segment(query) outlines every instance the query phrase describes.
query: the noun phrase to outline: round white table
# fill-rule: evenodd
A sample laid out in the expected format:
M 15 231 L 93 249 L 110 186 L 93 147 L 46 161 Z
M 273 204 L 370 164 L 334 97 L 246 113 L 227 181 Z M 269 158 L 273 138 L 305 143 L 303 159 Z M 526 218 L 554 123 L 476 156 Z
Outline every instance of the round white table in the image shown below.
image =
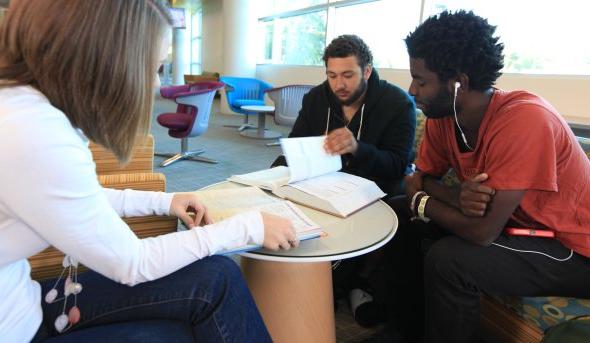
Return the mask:
M 251 105 L 241 106 L 241 109 L 249 112 L 258 113 L 258 126 L 256 130 L 249 130 L 247 129 L 240 132 L 240 135 L 250 138 L 259 139 L 275 139 L 279 138 L 283 135 L 278 132 L 265 129 L 265 123 L 266 115 L 269 114 L 274 113 L 275 109 L 275 106 Z
M 368 253 L 381 247 L 391 240 L 395 234 L 398 224 L 397 217 L 393 210 L 382 201 L 378 201 L 342 219 L 298 204 L 298 207 L 327 233 L 326 237 L 301 242 L 298 248 L 285 251 L 272 251 L 264 249 L 242 254 L 241 265 L 244 276 L 274 342 L 335 342 L 335 327 L 332 285 L 331 261 L 349 258 Z M 216 189 L 244 186 L 229 182 L 222 182 L 205 188 Z

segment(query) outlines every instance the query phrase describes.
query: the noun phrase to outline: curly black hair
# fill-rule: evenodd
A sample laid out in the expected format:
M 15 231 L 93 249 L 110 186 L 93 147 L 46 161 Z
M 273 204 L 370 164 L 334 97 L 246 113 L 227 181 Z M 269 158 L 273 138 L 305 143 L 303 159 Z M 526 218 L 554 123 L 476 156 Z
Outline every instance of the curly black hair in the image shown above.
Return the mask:
M 472 89 L 483 91 L 490 88 L 501 74 L 500 71 L 503 67 L 503 53 L 504 45 L 498 42 L 499 38 L 493 36 L 497 27 L 489 24 L 487 20 L 476 15 L 471 11 L 461 10 L 453 13 L 446 11 L 427 19 L 405 38 L 405 41 L 409 56 L 414 59 L 420 58 L 425 60 L 425 64 L 428 69 L 436 73 L 441 81 L 446 81 L 460 73 L 465 73 L 469 78 L 469 85 Z
M 330 41 L 332 42 L 324 49 L 323 60 L 326 65 L 329 58 L 337 57 L 340 58 L 352 56 L 356 56 L 359 66 L 363 69 L 368 65 L 372 65 L 373 58 L 370 50 L 364 41 L 359 37 L 355 35 L 342 35 Z

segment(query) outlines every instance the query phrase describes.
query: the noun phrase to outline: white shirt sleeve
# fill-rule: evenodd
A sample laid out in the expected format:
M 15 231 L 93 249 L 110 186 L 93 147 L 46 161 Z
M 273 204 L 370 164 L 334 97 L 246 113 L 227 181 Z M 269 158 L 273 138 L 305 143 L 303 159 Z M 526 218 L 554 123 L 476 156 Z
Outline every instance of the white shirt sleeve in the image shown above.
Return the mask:
M 2 175 L 10 180 L 1 194 L 14 195 L 2 199 L 13 217 L 23 222 L 43 239 L 63 252 L 72 256 L 88 267 L 118 282 L 131 285 L 165 276 L 201 258 L 215 253 L 223 249 L 234 248 L 247 244 L 262 244 L 264 230 L 261 215 L 257 212 L 245 213 L 224 221 L 201 228 L 168 234 L 146 239 L 138 239 L 118 214 L 137 215 L 148 213 L 165 214 L 169 209 L 171 196 L 159 193 L 126 191 L 120 192 L 105 191 L 98 183 L 90 152 L 62 114 L 37 118 L 28 129 L 15 132 L 11 138 L 13 149 L 5 159 L 11 161 L 11 167 L 3 170 Z
M 172 201 L 173 195 L 172 193 L 141 191 L 133 190 L 131 189 L 119 190 L 107 188 L 103 188 L 103 191 L 108 201 L 112 207 L 120 217 L 131 217 L 151 215 L 169 215 L 170 206 Z

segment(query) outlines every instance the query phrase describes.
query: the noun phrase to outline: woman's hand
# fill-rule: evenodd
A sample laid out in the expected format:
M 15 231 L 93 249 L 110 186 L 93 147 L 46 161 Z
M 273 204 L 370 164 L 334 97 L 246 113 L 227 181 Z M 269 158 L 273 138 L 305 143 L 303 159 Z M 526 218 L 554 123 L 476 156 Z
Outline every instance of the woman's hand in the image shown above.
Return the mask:
M 175 193 L 172 200 L 169 213 L 177 217 L 183 221 L 187 228 L 191 229 L 191 228 L 205 224 L 212 224 L 212 221 L 208 214 L 205 206 L 201 203 L 196 195 L 192 193 Z M 194 219 L 190 213 L 194 213 Z
M 290 221 L 284 218 L 263 212 L 261 212 L 264 226 L 264 239 L 263 246 L 268 249 L 277 251 L 281 248 L 287 250 L 293 247 L 298 247 L 299 242 L 296 236 L 296 233 Z

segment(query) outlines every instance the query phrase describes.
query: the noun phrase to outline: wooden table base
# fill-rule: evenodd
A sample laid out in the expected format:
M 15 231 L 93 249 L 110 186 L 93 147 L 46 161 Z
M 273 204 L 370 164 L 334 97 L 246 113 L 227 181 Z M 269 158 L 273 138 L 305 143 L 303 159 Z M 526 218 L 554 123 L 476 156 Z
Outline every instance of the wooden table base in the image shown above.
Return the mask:
M 332 285 L 331 262 L 307 263 L 295 263 L 266 261 L 242 257 L 241 260 L 242 270 L 249 287 L 274 342 L 278 343 L 301 342 L 319 342 L 326 343 L 335 342 L 335 324 Z

